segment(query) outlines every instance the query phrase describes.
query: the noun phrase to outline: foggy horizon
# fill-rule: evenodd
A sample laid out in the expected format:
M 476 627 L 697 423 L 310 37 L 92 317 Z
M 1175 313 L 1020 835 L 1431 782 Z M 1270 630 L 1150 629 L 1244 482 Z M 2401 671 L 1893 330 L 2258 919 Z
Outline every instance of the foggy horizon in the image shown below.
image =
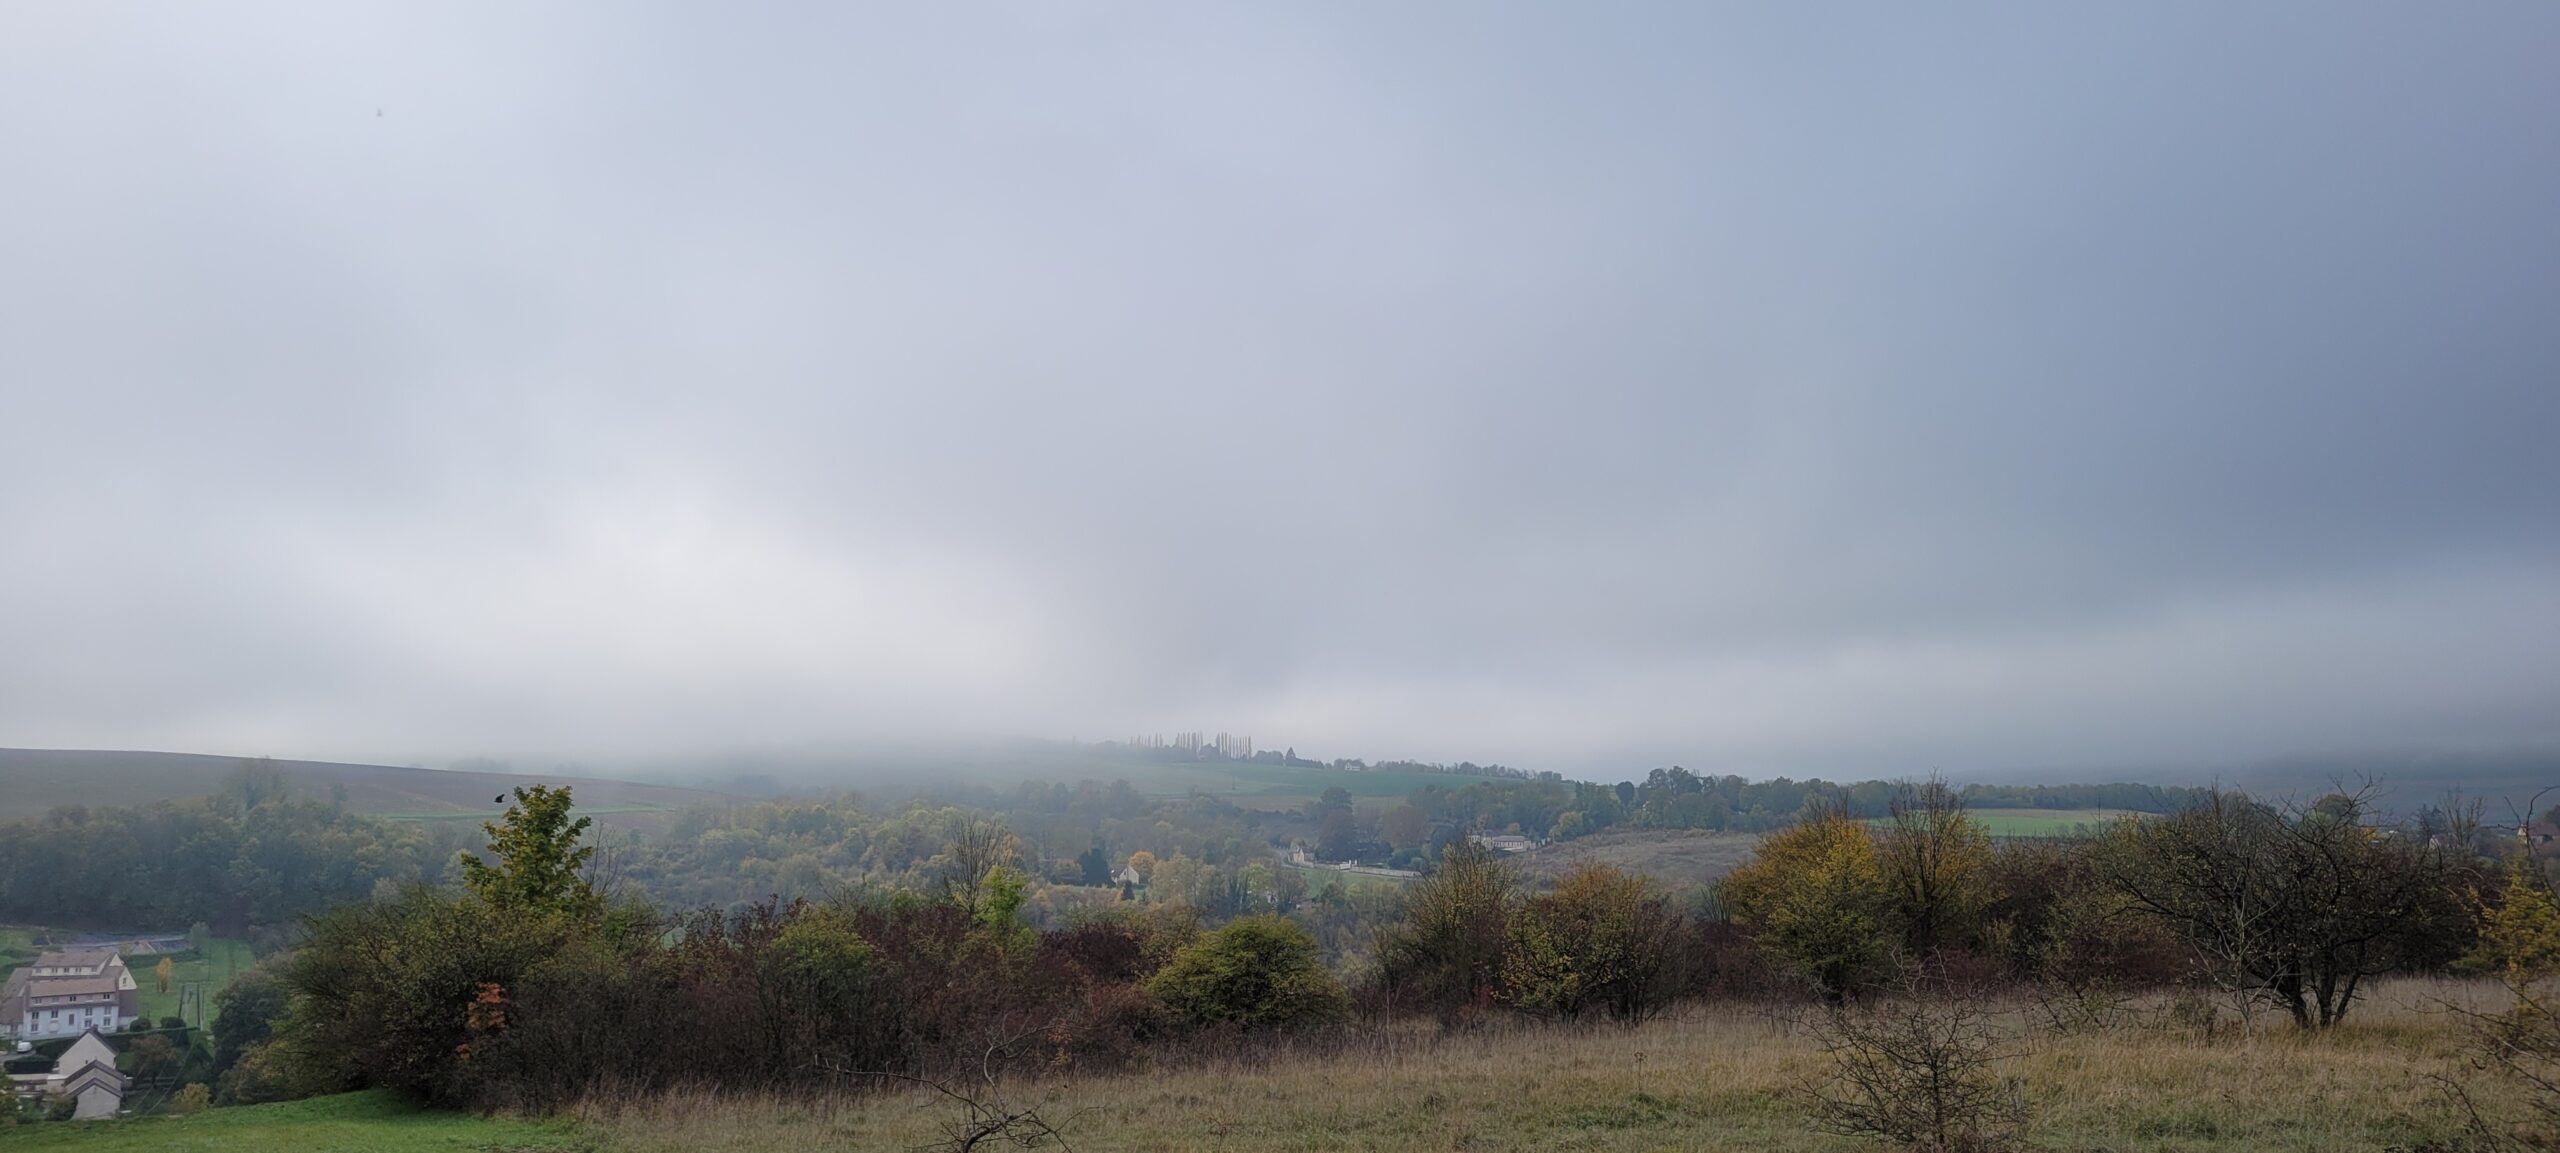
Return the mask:
M 1472 761 L 1614 780 L 1659 765 L 1757 777 L 2192 778 L 2279 759 L 2560 750 L 2560 120 L 2560 8 L 2513 3 L 2432 13 L 2367 4 L 2136 11 L 1401 7 L 838 9 L 575 5 L 358 10 L 16 7 L 0 30 L 0 747 L 141 749 L 438 766 L 466 756 L 604 765 L 1222 728 L 1312 756 Z

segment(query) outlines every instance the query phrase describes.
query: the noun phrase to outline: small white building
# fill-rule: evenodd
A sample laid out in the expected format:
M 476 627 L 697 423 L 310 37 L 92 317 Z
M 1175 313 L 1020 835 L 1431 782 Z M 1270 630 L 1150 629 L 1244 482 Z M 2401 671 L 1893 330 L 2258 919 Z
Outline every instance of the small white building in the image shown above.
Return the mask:
M 56 1061 L 54 1070 L 49 1074 L 11 1075 L 9 1090 L 29 1098 L 68 1097 L 74 1101 L 74 1120 L 102 1119 L 116 1116 L 130 1081 L 116 1069 L 117 1052 L 94 1028 L 85 1032 Z
M 121 1031 L 138 1016 L 138 986 L 118 952 L 106 949 L 51 951 L 41 954 L 34 963 L 12 973 L 0 988 L 0 1038 L 35 1039 L 77 1035 L 87 1030 Z

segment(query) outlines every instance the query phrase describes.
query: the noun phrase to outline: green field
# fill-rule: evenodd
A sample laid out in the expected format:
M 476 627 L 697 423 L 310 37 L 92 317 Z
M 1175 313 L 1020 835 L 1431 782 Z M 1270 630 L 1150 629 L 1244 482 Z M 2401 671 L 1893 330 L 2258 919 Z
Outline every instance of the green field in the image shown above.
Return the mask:
M 589 1150 L 596 1146 L 567 1123 L 534 1122 L 414 1109 L 381 1092 L 363 1092 L 287 1103 L 210 1110 L 195 1116 L 50 1123 L 0 1131 L 0 1145 L 15 1150 L 61 1150 L 76 1153 L 260 1153 L 286 1149 L 299 1153 L 409 1153 L 508 1150 Z
M 156 973 L 159 956 L 129 956 L 125 958 L 139 988 L 139 1009 L 144 1016 L 155 1022 L 166 1016 L 185 1016 L 192 1025 L 210 1027 L 211 999 L 235 977 L 255 964 L 253 954 L 245 941 L 217 938 L 210 940 L 203 955 L 180 954 L 174 959 L 172 980 L 168 992 L 161 993 Z M 198 984 L 204 1002 L 180 1012 L 188 984 Z
M 1966 813 L 1995 837 L 2034 838 L 2064 837 L 2099 830 L 2112 821 L 2145 816 L 2141 813 L 2127 810 L 2004 808 L 1970 808 Z M 1869 818 L 1868 824 L 1880 827 L 1890 822 L 1888 817 Z
M 2096 829 L 2111 821 L 2135 815 L 2122 810 L 2076 809 L 1976 809 L 1969 812 L 1971 816 L 1982 823 L 1992 835 L 2006 837 L 2048 837 L 2067 836 L 2083 828 Z
M 24 927 L 0 926 L 0 975 L 32 960 L 42 950 L 34 942 L 37 930 Z

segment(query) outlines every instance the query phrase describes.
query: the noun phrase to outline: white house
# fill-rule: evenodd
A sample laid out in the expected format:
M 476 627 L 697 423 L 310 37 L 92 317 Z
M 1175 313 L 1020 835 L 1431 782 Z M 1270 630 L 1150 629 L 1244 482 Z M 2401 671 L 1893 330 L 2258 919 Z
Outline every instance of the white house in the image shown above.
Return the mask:
M 117 1114 L 129 1082 L 116 1068 L 117 1053 L 94 1028 L 85 1032 L 56 1061 L 54 1070 L 49 1074 L 12 1075 L 10 1089 L 24 1096 L 39 1098 L 50 1096 L 68 1097 L 74 1100 L 73 1120 L 110 1118 Z
M 43 952 L 33 964 L 14 971 L 0 988 L 0 1038 L 36 1039 L 77 1035 L 87 1030 L 118 1031 L 128 1026 L 138 1014 L 138 987 L 119 954 L 111 949 Z

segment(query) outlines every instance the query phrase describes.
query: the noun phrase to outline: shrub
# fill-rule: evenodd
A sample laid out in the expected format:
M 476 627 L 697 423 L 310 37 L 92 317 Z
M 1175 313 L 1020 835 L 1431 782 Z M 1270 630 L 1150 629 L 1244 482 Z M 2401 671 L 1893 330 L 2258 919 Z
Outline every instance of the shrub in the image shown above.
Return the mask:
M 1681 917 L 1645 879 L 1606 865 L 1584 865 L 1563 878 L 1552 892 L 1527 898 L 1512 917 L 1509 947 L 1504 966 L 1504 1000 L 1538 1014 L 1574 1019 L 1596 1009 L 1621 1022 L 1634 1023 L 1648 1019 L 1667 1006 L 1682 986 L 1679 951 L 1685 928 Z
M 1811 1090 L 1818 1125 L 1835 1134 L 1882 1139 L 1900 1147 L 1934 1153 L 1985 1153 L 2017 1147 L 2026 1114 L 2018 1084 L 1996 1073 L 2003 1036 L 1980 1005 L 1966 1000 L 1911 998 L 1864 1010 L 1833 1009 L 1815 1033 L 1832 1064 L 1828 1079 Z
M 1885 877 L 1869 829 L 1838 811 L 1823 812 L 1763 840 L 1752 860 L 1726 877 L 1717 892 L 1735 920 L 1756 933 L 1758 944 L 1776 960 L 1810 980 L 1835 1001 L 1875 981 L 1885 969 L 1886 943 L 1883 935 L 1889 900 Z
M 290 1100 L 320 1092 L 343 1088 L 343 1084 L 330 1084 L 309 1090 L 295 1079 L 295 1066 L 276 1055 L 269 1044 L 248 1046 L 216 1081 L 214 1100 L 222 1106 L 262 1104 Z
M 1324 968 L 1314 940 L 1301 925 L 1275 915 L 1242 917 L 1180 949 L 1149 986 L 1176 1020 L 1199 1026 L 1231 1026 L 1247 1031 L 1291 1031 L 1331 1025 L 1346 1016 L 1349 1001 L 1337 980 Z
M 141 1037 L 130 1043 L 123 1054 L 123 1062 L 132 1077 L 139 1082 L 158 1082 L 178 1072 L 181 1058 L 177 1050 L 166 1037 L 154 1034 Z
M 179 1089 L 165 1105 L 164 1111 L 173 1115 L 190 1115 L 201 1111 L 209 1105 L 211 1096 L 210 1091 L 206 1085 L 200 1082 L 190 1082 Z
M 214 1068 L 216 1075 L 229 1070 L 249 1047 L 266 1041 L 272 1034 L 275 1023 L 287 1014 L 288 990 L 263 966 L 241 974 L 216 994 L 213 1027 L 215 1041 Z
M 310 941 L 286 962 L 279 977 L 294 998 L 294 1010 L 277 1038 L 280 1055 L 295 1065 L 290 1080 L 316 1087 L 385 1086 L 439 1101 L 460 1101 L 469 1089 L 461 1058 L 484 1041 L 471 1027 L 471 1008 L 489 985 L 511 991 L 538 962 L 567 953 L 579 925 L 565 916 L 498 908 L 475 898 L 454 898 L 420 888 L 394 903 L 353 905 L 313 918 Z
M 1390 1006 L 1400 1003 L 1432 1011 L 1452 1025 L 1467 1011 L 1490 1005 L 1503 987 L 1505 958 L 1510 948 L 1509 922 L 1517 897 L 1517 874 L 1491 850 L 1460 841 L 1445 849 L 1440 868 L 1408 889 L 1404 917 L 1382 935 L 1380 946 L 1380 983 Z

